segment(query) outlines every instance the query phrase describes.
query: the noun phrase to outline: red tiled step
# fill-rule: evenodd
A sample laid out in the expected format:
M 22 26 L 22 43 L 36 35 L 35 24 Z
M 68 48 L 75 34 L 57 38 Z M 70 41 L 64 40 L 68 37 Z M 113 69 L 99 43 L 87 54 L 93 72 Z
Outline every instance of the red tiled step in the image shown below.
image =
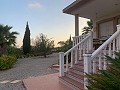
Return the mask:
M 72 86 L 79 88 L 80 90 L 84 90 L 83 87 L 84 89 L 84 84 L 76 81 L 68 77 L 64 76 L 59 78 L 70 84 L 70 85 L 74 85 Z
M 69 69 L 75 70 L 81 72 L 85 71 L 81 68 L 73 67 Z
M 83 64 L 74 64 L 73 67 L 75 67 L 83 69 L 83 67 L 84 69 Z
M 73 65 L 82 66 L 85 64 L 81 63 L 78 63 Z
M 66 73 L 79 79 L 83 80 L 84 78 L 84 76 L 80 74 L 75 73 L 71 71 L 70 71 L 66 72 Z
M 79 62 L 83 62 L 83 60 L 78 60 Z

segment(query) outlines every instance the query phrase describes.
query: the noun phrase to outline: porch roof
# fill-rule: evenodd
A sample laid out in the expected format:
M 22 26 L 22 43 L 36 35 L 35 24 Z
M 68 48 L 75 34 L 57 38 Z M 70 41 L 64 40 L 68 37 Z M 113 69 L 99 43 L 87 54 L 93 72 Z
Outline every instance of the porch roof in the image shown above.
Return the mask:
M 63 9 L 63 13 L 72 14 L 71 12 L 81 6 L 90 1 L 92 0 L 77 0 L 75 1 L 71 4 L 70 5 Z
M 120 6 L 120 0 L 77 0 L 75 1 L 64 9 L 63 8 L 63 13 L 65 13 L 73 15 L 77 14 L 81 17 L 92 19 L 94 19 L 109 16 L 115 15 L 120 13 L 120 8 L 119 10 Z

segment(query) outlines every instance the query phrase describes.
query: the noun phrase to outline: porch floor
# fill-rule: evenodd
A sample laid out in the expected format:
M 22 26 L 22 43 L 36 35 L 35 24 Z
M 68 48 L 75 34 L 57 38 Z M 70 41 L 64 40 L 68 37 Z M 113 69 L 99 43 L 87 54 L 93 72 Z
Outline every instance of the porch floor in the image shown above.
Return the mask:
M 23 82 L 27 90 L 73 90 L 69 88 L 63 84 L 59 82 L 59 80 L 58 73 L 54 73 L 56 74 L 51 74 L 43 76 L 33 77 L 26 79 L 23 80 Z

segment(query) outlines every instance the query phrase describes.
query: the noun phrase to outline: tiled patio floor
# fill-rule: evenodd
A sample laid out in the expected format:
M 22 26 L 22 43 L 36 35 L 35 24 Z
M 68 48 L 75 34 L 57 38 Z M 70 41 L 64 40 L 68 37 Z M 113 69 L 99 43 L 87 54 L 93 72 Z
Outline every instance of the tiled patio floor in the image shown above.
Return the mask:
M 27 79 L 24 79 L 23 82 L 27 90 L 72 90 L 63 84 L 59 82 L 59 80 L 58 73 L 55 74 L 51 74 L 43 76 L 36 77 L 32 77 Z

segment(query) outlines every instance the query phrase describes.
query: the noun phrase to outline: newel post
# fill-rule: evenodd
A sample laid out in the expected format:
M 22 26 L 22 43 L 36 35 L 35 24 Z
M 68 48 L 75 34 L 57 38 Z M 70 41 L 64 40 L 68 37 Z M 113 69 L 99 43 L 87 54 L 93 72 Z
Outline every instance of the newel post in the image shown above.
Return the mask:
M 93 49 L 93 32 L 91 30 L 90 34 L 89 43 L 89 51 L 92 51 Z
M 84 75 L 86 75 L 87 72 L 87 74 L 91 73 L 91 58 L 92 54 L 85 54 L 83 55 L 84 57 Z M 88 79 L 85 77 L 84 78 L 84 89 L 87 89 L 86 85 L 87 87 L 88 85 Z
M 59 52 L 59 75 L 60 77 L 64 76 L 64 52 Z
M 119 31 L 119 33 L 117 43 L 118 44 L 117 47 L 119 52 L 120 48 L 120 24 L 118 25 L 117 26 L 117 31 Z

